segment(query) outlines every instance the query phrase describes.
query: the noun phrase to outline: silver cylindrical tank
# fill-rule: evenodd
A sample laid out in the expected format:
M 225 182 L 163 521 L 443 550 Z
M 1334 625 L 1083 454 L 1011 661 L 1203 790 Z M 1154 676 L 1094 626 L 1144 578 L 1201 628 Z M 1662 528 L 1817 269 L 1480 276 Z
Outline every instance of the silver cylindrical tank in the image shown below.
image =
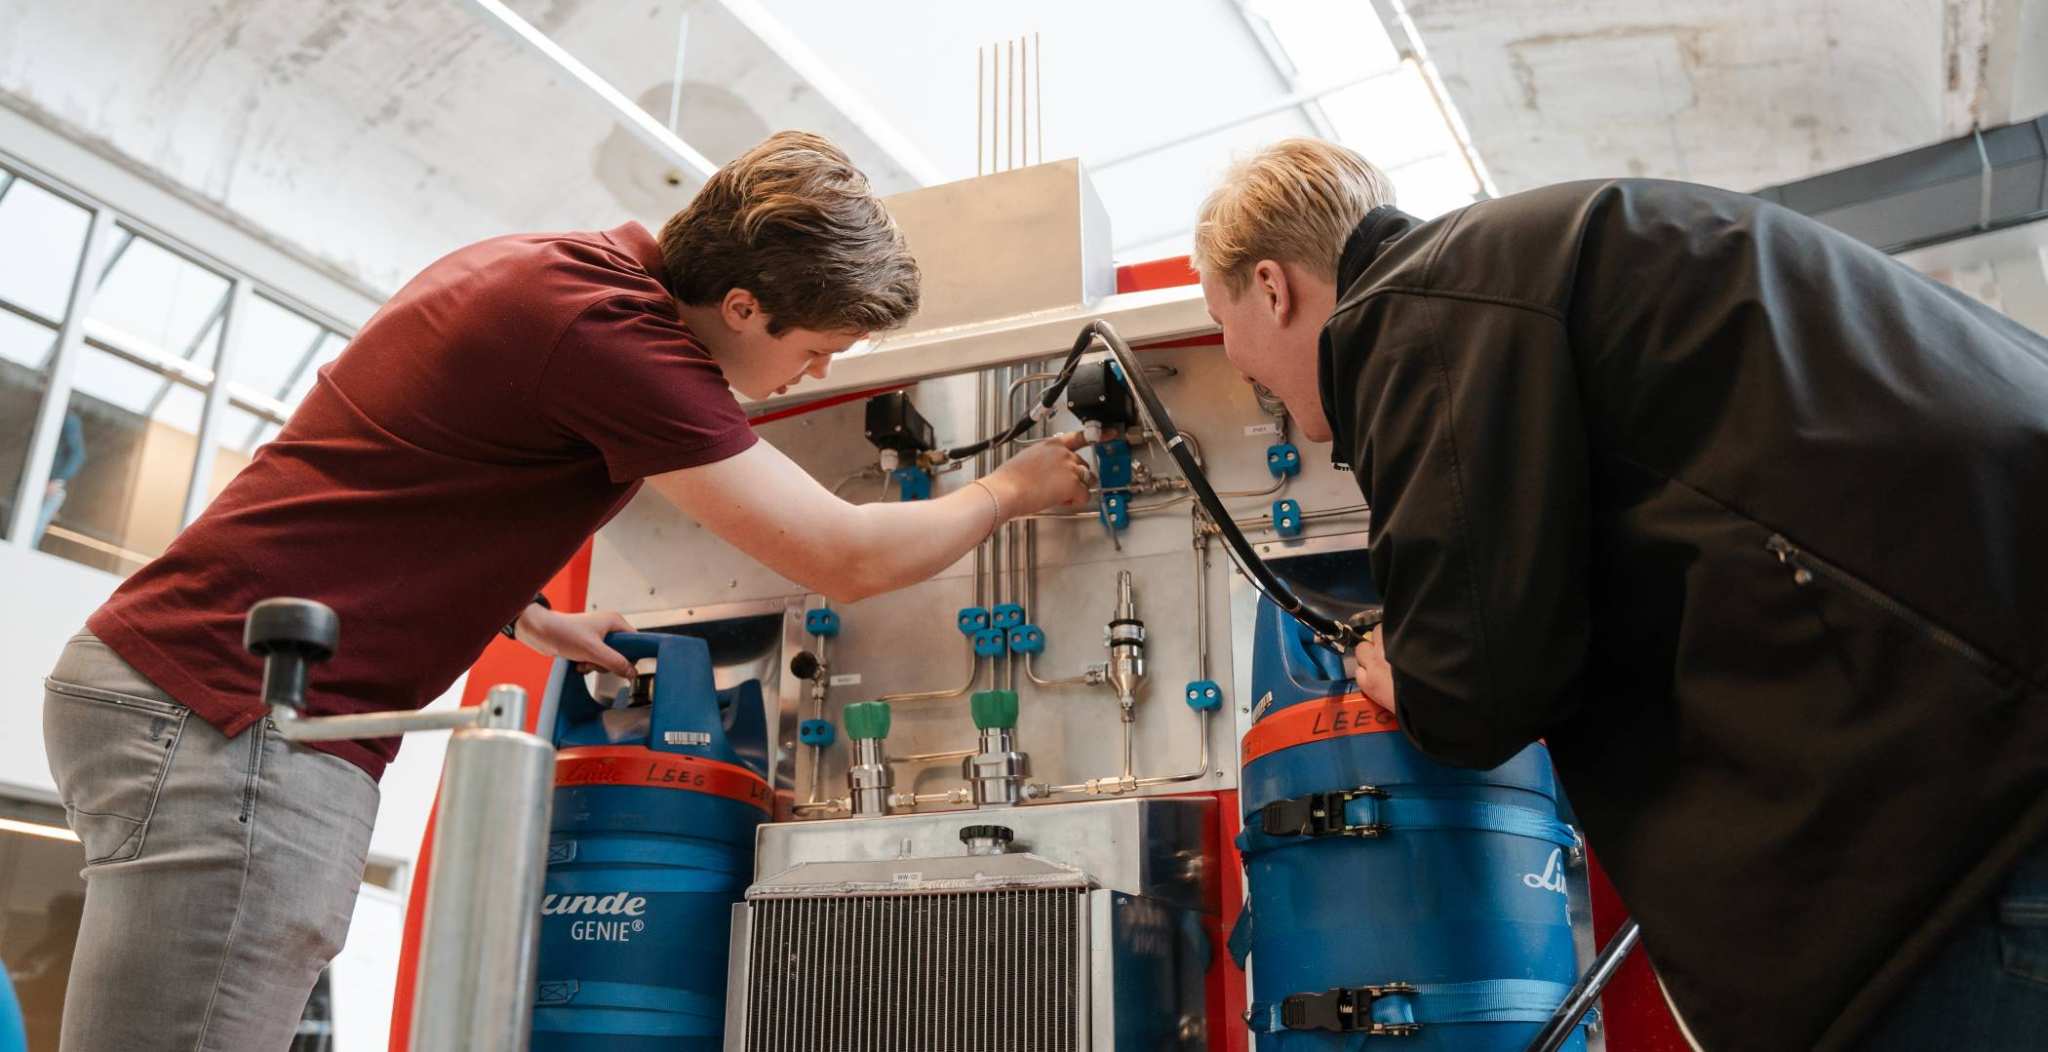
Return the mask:
M 537 736 L 502 726 L 459 731 L 450 736 L 439 798 L 420 945 L 411 1036 L 412 1052 L 467 1052 L 480 1049 L 522 1051 L 529 1046 L 538 927 L 552 794 L 554 748 Z M 524 692 L 515 686 L 494 688 L 487 704 L 501 707 L 515 728 L 525 707 Z

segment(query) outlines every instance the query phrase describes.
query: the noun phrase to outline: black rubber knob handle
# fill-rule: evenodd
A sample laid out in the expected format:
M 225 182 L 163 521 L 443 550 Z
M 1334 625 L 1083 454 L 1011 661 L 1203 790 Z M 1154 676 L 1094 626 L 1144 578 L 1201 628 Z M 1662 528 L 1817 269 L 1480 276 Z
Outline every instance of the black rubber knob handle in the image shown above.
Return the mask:
M 808 681 L 816 678 L 820 668 L 820 663 L 816 656 L 808 651 L 799 651 L 792 659 L 790 663 L 790 671 L 797 679 Z
M 309 665 L 329 659 L 338 645 L 339 623 L 337 614 L 326 605 L 310 600 L 291 598 L 273 598 L 259 602 L 250 609 L 245 620 L 245 646 L 251 653 L 264 658 L 263 699 L 266 705 L 281 705 L 295 709 L 303 709 Z
M 1013 842 L 1014 834 L 1010 828 L 999 825 L 971 825 L 959 829 L 959 836 L 963 843 L 968 843 L 978 839 L 986 839 L 1005 844 Z

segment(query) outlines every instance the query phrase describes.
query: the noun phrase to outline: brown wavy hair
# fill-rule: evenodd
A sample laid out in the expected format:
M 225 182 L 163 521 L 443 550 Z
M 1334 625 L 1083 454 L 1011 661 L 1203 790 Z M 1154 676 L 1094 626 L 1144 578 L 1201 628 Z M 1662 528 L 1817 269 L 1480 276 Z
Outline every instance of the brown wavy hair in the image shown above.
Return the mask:
M 902 326 L 919 308 L 920 273 L 905 240 L 865 177 L 839 148 L 818 134 L 785 130 L 770 137 L 715 172 L 686 207 L 666 221 L 658 238 L 673 293 L 685 304 L 710 306 L 738 287 L 753 294 L 767 314 L 771 334 L 795 327 L 824 332 L 878 333 Z

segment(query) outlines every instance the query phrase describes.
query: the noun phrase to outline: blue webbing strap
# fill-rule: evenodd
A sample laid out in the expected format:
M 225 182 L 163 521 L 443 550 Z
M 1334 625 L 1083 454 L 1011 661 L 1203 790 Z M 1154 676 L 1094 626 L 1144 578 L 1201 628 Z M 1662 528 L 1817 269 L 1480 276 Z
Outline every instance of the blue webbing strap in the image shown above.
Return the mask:
M 1527 1022 L 1540 1024 L 1547 1021 L 1571 990 L 1570 985 L 1540 980 L 1502 979 L 1448 984 L 1418 984 L 1409 992 L 1384 992 L 1369 1001 L 1368 1020 L 1349 1027 L 1353 1031 L 1366 1029 L 1367 1023 L 1394 1026 Z M 1254 1002 L 1246 1015 L 1247 1026 L 1256 1034 L 1290 1031 L 1284 1020 L 1284 1002 Z M 1594 1025 L 1598 1012 L 1589 1012 L 1579 1023 L 1580 1027 Z M 1326 997 L 1330 994 L 1311 994 L 1307 997 Z
M 1568 849 L 1576 846 L 1577 840 L 1572 828 L 1552 816 L 1530 808 L 1488 802 L 1360 795 L 1343 804 L 1344 827 L 1378 832 L 1349 834 L 1368 837 L 1406 830 L 1469 830 L 1491 832 L 1545 841 Z M 1276 835 L 1265 833 L 1256 820 L 1244 827 L 1236 841 L 1243 855 L 1249 856 L 1285 847 L 1314 843 L 1342 833 L 1315 835 Z
M 537 983 L 536 1005 L 545 1007 L 575 1005 L 580 1007 L 629 1009 L 692 1015 L 723 1020 L 724 1000 L 672 987 L 638 984 L 573 980 L 542 980 Z

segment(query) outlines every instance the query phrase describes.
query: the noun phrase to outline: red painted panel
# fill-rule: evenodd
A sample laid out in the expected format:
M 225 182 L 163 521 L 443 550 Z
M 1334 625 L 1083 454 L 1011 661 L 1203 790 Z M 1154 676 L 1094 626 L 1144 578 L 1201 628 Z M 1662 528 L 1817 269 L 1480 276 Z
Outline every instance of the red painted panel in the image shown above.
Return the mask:
M 1236 790 L 1221 790 L 1212 794 L 1217 801 L 1217 851 L 1213 860 L 1216 867 L 1220 912 L 1218 930 L 1212 933 L 1212 956 L 1208 979 L 1210 1052 L 1248 1052 L 1251 1036 L 1242 1018 L 1248 1007 L 1248 992 L 1245 973 L 1231 959 L 1227 945 L 1228 936 L 1243 910 L 1245 893 L 1243 862 L 1235 841 L 1239 825 L 1239 798 Z
M 1677 1028 L 1656 981 L 1646 953 L 1639 947 L 1622 967 L 1604 993 L 1601 1005 L 1609 1052 L 1690 1052 L 1690 1047 Z M 1629 913 L 1595 856 L 1591 858 L 1588 867 L 1596 940 L 1604 948 Z
M 1199 275 L 1192 269 L 1190 257 L 1186 255 L 1119 266 L 1116 271 L 1117 293 L 1146 291 L 1191 285 L 1199 282 Z

